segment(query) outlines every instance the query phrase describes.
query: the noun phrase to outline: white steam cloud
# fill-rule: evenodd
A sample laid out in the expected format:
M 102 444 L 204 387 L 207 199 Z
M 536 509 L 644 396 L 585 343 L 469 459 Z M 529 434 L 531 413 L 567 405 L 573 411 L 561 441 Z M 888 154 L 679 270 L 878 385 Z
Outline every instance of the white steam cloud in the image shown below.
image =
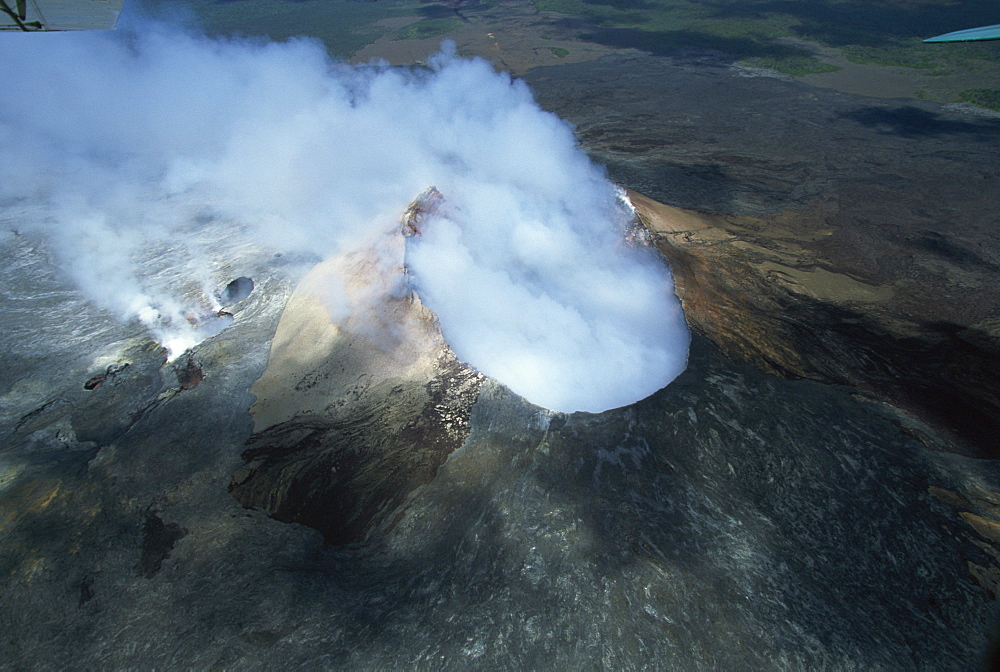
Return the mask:
M 444 204 L 406 245 L 411 281 L 426 304 L 438 314 L 445 337 L 460 358 L 539 405 L 559 411 L 601 411 L 642 399 L 674 379 L 685 367 L 688 336 L 668 271 L 653 251 L 623 241 L 631 213 L 604 176 L 581 152 L 568 125 L 538 107 L 526 85 L 494 71 L 485 61 L 456 58 L 447 44 L 427 68 L 351 67 L 330 62 L 320 43 L 304 39 L 280 43 L 212 39 L 156 24 L 134 33 L 2 34 L 0 40 L 5 83 L 0 88 L 0 206 L 18 208 L 20 226 L 35 228 L 52 240 L 64 268 L 92 300 L 125 320 L 140 319 L 175 355 L 207 335 L 188 324 L 191 313 L 217 310 L 209 291 L 181 294 L 158 280 L 158 269 L 183 267 L 207 289 L 214 233 L 198 222 L 226 221 L 253 243 L 324 256 L 350 251 L 394 230 L 407 203 L 433 184 L 445 196 Z

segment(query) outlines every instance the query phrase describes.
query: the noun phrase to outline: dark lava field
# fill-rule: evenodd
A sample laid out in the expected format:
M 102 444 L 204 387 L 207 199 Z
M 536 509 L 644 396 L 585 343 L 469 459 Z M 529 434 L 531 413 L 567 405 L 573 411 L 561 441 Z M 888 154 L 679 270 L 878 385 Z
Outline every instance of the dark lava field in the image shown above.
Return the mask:
M 566 38 L 571 57 L 527 47 L 518 70 L 543 108 L 570 122 L 584 151 L 627 191 L 651 242 L 670 265 L 692 339 L 687 368 L 674 382 L 638 403 L 600 413 L 556 413 L 534 405 L 455 358 L 429 310 L 410 295 L 385 299 L 407 336 L 388 354 L 363 327 L 331 324 L 307 288 L 327 262 L 243 246 L 231 222 L 208 222 L 197 232 L 217 254 L 216 286 L 229 325 L 171 362 L 140 324 L 119 322 L 92 304 L 62 273 L 47 239 L 19 229 L 19 204 L 0 203 L 0 662 L 0 669 L 358 669 L 989 670 L 1000 623 L 1000 249 L 996 233 L 1000 170 L 1000 114 L 965 104 L 850 94 L 743 63 L 716 43 L 644 50 L 578 36 L 588 20 L 521 3 L 472 6 L 496 22 L 469 22 L 450 2 L 439 11 L 460 13 L 451 37 L 487 58 L 534 31 Z M 202 20 L 221 31 L 239 6 L 248 23 L 258 2 L 205 3 Z M 149 268 L 169 276 L 169 240 L 148 257 Z M 434 36 L 385 49 L 390 57 L 435 42 Z M 388 11 L 361 24 L 410 25 Z M 385 36 L 352 49 L 379 50 Z

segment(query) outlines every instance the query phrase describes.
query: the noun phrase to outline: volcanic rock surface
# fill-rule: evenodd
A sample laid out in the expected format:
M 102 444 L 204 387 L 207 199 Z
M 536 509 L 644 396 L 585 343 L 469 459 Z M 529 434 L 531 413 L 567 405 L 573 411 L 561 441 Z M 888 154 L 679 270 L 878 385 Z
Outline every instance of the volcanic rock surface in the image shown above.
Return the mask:
M 787 227 L 794 239 L 824 236 L 823 223 L 797 213 L 766 222 L 758 218 L 688 213 L 633 193 L 629 194 L 640 216 L 673 269 L 689 324 L 719 344 L 727 353 L 775 374 L 855 387 L 863 395 L 889 403 L 905 412 L 899 421 L 918 434 L 920 421 L 946 433 L 949 442 L 926 438 L 934 447 L 995 460 L 1000 454 L 1000 340 L 982 328 L 909 314 L 902 305 L 905 287 L 867 282 L 847 273 L 829 270 L 821 258 L 794 244 L 763 244 L 755 235 L 755 229 Z
M 535 83 L 546 106 L 575 121 L 588 149 L 606 159 L 616 180 L 661 202 L 631 195 L 654 240 L 670 260 L 693 334 L 689 367 L 673 384 L 634 405 L 596 415 L 551 413 L 474 374 L 451 357 L 429 313 L 400 285 L 402 235 L 304 272 L 267 252 L 241 259 L 256 289 L 234 310 L 233 324 L 173 363 L 135 325 L 117 325 L 65 284 L 43 242 L 21 234 L 0 238 L 6 265 L 0 265 L 0 345 L 6 354 L 0 388 L 0 668 L 471 669 L 974 669 L 982 664 L 1000 613 L 1000 473 L 989 444 L 912 388 L 967 406 L 980 429 L 995 419 L 994 334 L 996 249 L 988 226 L 997 179 L 994 123 L 930 104 L 911 102 L 931 118 L 921 126 L 899 101 L 874 102 L 697 65 L 638 58 L 536 72 Z M 344 284 L 344 295 L 380 308 L 352 322 L 324 288 L 331 277 Z M 182 390 L 190 361 L 201 378 Z
M 430 482 L 449 454 L 462 445 L 468 433 L 467 419 L 484 377 L 459 362 L 444 341 L 434 315 L 409 291 L 400 296 L 388 286 L 403 279 L 405 235 L 417 230 L 419 210 L 436 191 L 429 192 L 407 210 L 400 229 L 379 247 L 334 258 L 315 267 L 292 295 L 277 327 L 267 368 L 251 390 L 258 398 L 250 410 L 256 427 L 244 456 L 248 463 L 236 473 L 229 489 L 242 504 L 266 509 L 279 520 L 302 523 L 320 530 L 331 544 L 363 541 L 375 527 L 394 524 L 398 519 L 397 510 L 415 488 Z M 338 324 L 331 315 L 334 288 L 344 285 L 348 302 L 362 302 L 363 310 Z
M 1000 260 L 993 215 L 981 202 L 981 194 L 1000 190 L 1000 120 L 959 106 L 854 97 L 742 70 L 706 54 L 683 60 L 636 55 L 606 57 L 592 64 L 537 69 L 526 78 L 539 89 L 542 103 L 574 122 L 585 144 L 619 183 L 693 214 L 647 207 L 644 213 L 662 252 L 671 262 L 689 323 L 732 355 L 772 373 L 849 385 L 943 431 L 947 439 L 938 447 L 990 459 L 1000 457 L 1000 329 L 1000 284 L 996 281 Z M 614 96 L 614 107 L 593 107 L 593 97 Z M 726 104 L 713 103 L 724 89 Z

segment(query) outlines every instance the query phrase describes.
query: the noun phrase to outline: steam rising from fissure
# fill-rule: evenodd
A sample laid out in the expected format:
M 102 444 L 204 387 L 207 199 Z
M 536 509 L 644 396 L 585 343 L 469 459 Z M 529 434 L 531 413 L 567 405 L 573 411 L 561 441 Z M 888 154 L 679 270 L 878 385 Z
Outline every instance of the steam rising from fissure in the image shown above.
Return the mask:
M 602 173 L 580 150 L 568 125 L 538 107 L 527 87 L 481 60 L 457 58 L 447 43 L 426 68 L 352 67 L 331 62 L 318 42 L 303 39 L 280 43 L 215 39 L 153 24 L 133 33 L 0 34 L 5 80 L 0 95 L 0 206 L 18 208 L 17 226 L 43 233 L 53 244 L 63 268 L 90 299 L 124 320 L 140 320 L 175 356 L 208 335 L 219 303 L 213 290 L 230 278 L 215 277 L 217 228 L 222 221 L 252 245 L 325 257 L 348 252 L 397 231 L 400 214 L 414 197 L 433 184 L 445 196 L 444 205 L 406 245 L 410 279 L 424 302 L 438 314 L 446 339 L 459 357 L 537 404 L 559 411 L 598 411 L 631 403 L 661 388 L 684 369 L 688 337 L 668 270 L 651 249 L 625 244 L 624 235 L 632 214 Z M 198 287 L 182 290 L 162 279 L 166 269 L 183 269 Z M 330 288 L 330 306 L 347 305 L 336 286 Z M 375 302 L 349 310 L 378 310 Z

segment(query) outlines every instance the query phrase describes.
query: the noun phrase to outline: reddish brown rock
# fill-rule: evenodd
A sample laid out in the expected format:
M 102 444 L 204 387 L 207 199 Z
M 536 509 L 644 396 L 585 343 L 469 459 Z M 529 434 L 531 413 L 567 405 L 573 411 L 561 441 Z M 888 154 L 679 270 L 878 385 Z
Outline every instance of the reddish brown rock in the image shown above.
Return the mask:
M 175 369 L 179 384 L 181 390 L 190 390 L 194 389 L 201 383 L 204 378 L 204 373 L 200 366 L 192 359 L 188 359 L 184 368 Z
M 89 379 L 84 385 L 84 389 L 88 390 L 92 390 L 96 389 L 102 385 L 107 379 L 107 374 L 98 374 Z

